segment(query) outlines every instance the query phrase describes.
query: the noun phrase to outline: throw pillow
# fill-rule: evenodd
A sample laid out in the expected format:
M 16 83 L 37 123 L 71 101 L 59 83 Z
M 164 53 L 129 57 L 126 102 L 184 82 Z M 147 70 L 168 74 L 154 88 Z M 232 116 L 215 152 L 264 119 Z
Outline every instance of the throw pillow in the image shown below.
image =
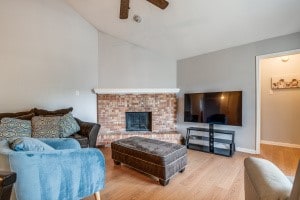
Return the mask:
M 30 137 L 32 132 L 31 125 L 31 121 L 12 118 L 3 118 L 2 120 L 1 118 L 0 131 L 0 137 L 8 138 L 11 137 Z
M 16 138 L 12 138 L 8 140 L 10 148 L 15 151 L 42 151 L 55 150 L 55 149 L 41 141 L 37 139 L 26 137 L 18 137 Z
M 36 116 L 32 118 L 32 137 L 37 138 L 58 138 L 60 134 L 59 131 L 59 125 L 60 117 L 58 116 L 50 117 L 46 117 Z
M 67 137 L 79 131 L 80 129 L 80 128 L 77 122 L 74 118 L 71 113 L 69 113 L 61 117 L 59 125 L 60 127 L 60 137 Z

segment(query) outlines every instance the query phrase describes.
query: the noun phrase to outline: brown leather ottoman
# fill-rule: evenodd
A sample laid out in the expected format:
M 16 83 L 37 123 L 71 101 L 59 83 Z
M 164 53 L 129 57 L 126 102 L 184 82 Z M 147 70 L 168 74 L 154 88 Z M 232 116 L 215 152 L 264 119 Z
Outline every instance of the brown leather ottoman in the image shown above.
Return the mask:
M 139 137 L 129 137 L 131 138 L 122 139 L 111 143 L 112 154 L 112 158 L 116 164 L 124 163 L 130 166 L 147 174 L 153 175 L 159 179 L 160 184 L 164 186 L 168 184 L 170 178 L 178 172 L 183 172 L 187 163 L 187 150 L 185 146 L 152 139 L 145 138 Z

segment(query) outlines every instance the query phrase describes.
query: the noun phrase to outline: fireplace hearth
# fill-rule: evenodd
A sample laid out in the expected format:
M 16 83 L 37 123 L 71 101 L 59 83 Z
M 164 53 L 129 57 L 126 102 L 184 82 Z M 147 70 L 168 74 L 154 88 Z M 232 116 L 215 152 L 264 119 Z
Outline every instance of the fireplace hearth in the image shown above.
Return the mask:
M 152 131 L 152 113 L 150 112 L 126 112 L 126 131 Z

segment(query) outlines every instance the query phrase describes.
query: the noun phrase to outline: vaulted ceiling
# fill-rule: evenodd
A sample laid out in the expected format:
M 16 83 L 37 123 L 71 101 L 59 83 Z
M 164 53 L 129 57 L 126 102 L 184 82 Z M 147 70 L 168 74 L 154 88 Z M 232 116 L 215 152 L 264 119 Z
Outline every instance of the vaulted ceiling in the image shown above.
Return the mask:
M 169 6 L 164 10 L 159 9 L 145 0 L 130 0 L 129 18 L 125 20 L 119 20 L 120 0 L 66 0 L 77 12 L 98 29 L 98 30 L 140 46 L 154 51 L 158 53 L 178 59 L 189 57 L 209 52 L 240 45 L 269 38 L 288 34 L 300 31 L 300 0 L 232 0 L 228 1 L 220 0 L 169 0 Z M 142 19 L 142 23 L 137 23 L 132 19 L 134 14 L 140 15 Z

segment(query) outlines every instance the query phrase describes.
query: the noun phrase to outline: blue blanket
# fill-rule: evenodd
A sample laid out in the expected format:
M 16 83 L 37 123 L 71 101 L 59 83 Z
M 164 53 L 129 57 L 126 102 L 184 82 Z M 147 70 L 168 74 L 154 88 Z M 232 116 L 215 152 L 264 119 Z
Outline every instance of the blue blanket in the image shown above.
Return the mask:
M 17 173 L 17 180 L 15 187 L 16 196 L 18 200 L 74 200 L 81 199 L 94 193 L 104 188 L 105 176 L 105 160 L 103 155 L 100 150 L 91 148 L 85 149 L 81 149 L 77 141 L 70 139 L 43 139 L 42 141 L 58 150 L 46 151 L 40 152 L 26 151 L 22 152 L 8 151 L 8 158 L 11 170 Z

